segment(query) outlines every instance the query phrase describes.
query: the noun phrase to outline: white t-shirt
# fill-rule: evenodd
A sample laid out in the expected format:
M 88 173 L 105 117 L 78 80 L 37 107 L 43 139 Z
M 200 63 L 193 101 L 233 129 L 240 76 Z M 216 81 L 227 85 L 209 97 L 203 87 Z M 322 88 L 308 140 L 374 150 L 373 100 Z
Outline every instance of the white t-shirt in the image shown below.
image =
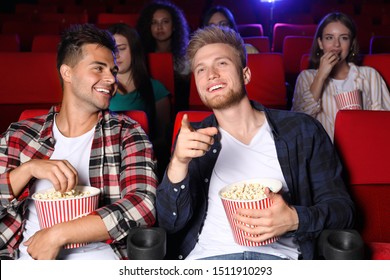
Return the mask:
M 62 135 L 54 120 L 53 131 L 53 136 L 56 141 L 53 153 L 50 160 L 59 159 L 67 160 L 78 172 L 78 184 L 83 185 L 90 186 L 89 175 L 89 164 L 91 148 L 94 135 L 95 128 L 80 136 L 71 138 L 66 137 Z M 58 259 L 68 259 L 73 260 L 82 259 L 86 259 L 90 260 L 95 259 L 119 259 L 108 244 L 101 242 L 95 242 L 79 248 L 69 249 L 63 249 L 59 254 Z M 23 240 L 19 247 L 20 251 L 20 259 L 32 259 L 27 251 L 27 247 L 22 244 L 26 241 L 38 231 L 40 227 L 35 206 L 33 200 L 29 198 L 26 203 L 28 203 L 27 214 L 27 219 L 23 234 Z M 35 193 L 52 187 L 51 181 L 44 179 L 40 180 L 36 180 L 31 189 L 31 196 Z
M 294 259 L 298 259 L 298 245 L 293 242 L 292 238 L 280 238 L 279 241 L 264 246 L 252 247 L 241 246 L 235 243 L 233 235 L 221 201 L 218 195 L 219 190 L 226 185 L 242 180 L 256 178 L 273 178 L 282 181 L 283 187 L 282 191 L 286 192 L 288 191 L 277 156 L 275 144 L 269 124 L 266 121 L 251 141 L 249 145 L 244 144 L 236 139 L 224 130 L 220 128 L 222 148 L 213 171 L 210 183 L 209 195 L 207 216 L 198 241 L 192 252 L 188 255 L 186 259 L 198 259 L 218 255 L 236 253 L 240 253 L 244 251 L 252 251 L 270 254 L 286 258 Z

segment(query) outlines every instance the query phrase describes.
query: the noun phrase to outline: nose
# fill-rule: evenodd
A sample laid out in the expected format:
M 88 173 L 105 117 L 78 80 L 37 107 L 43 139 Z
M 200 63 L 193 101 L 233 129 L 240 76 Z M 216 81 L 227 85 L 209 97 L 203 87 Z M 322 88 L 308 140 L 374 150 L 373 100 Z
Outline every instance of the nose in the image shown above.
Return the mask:
M 104 79 L 103 79 L 105 83 L 109 84 L 110 85 L 111 85 L 117 82 L 116 76 L 113 75 L 113 73 L 109 72 L 108 71 L 107 75 L 105 75 Z
M 211 80 L 217 78 L 219 76 L 218 71 L 214 68 L 216 67 L 210 67 L 208 71 L 208 79 Z
M 341 38 L 335 38 L 335 44 L 336 46 L 340 46 L 342 44 L 340 42 Z

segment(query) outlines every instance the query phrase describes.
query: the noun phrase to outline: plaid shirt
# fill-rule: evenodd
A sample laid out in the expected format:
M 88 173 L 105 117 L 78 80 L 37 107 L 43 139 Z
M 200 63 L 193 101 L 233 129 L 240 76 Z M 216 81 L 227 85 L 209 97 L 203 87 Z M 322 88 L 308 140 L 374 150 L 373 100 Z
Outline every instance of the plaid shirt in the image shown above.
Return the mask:
M 348 228 L 353 226 L 354 214 L 354 205 L 347 191 L 341 175 L 342 171 L 342 166 L 334 148 L 327 134 L 319 122 L 305 114 L 279 110 L 270 110 L 257 103 L 252 105 L 258 110 L 264 111 L 271 128 L 275 142 L 278 158 L 289 192 L 283 196 L 285 200 L 296 209 L 299 219 L 299 226 L 296 231 L 287 233 L 289 236 L 293 236 L 299 245 L 303 259 L 312 259 L 315 255 L 315 242 L 322 230 L 328 228 Z M 187 177 L 183 181 L 176 184 L 171 183 L 166 174 L 157 189 L 157 196 L 156 205 L 159 225 L 168 231 L 168 258 L 183 259 L 192 251 L 198 239 L 207 213 L 208 192 L 211 175 L 221 148 L 218 134 L 213 145 L 206 154 L 202 157 L 191 160 Z M 199 123 L 191 123 L 195 129 L 212 126 L 218 127 L 216 117 L 212 115 Z
M 138 123 L 123 115 L 117 115 L 105 110 L 99 116 L 99 121 L 95 129 L 89 165 L 90 183 L 101 190 L 99 206 L 95 213 L 101 217 L 106 226 L 111 239 L 107 240 L 119 258 L 126 259 L 126 237 L 129 230 L 137 226 L 152 226 L 155 222 L 155 210 L 154 206 L 156 189 L 158 182 L 155 172 L 156 163 L 154 159 L 152 145 Z M 32 159 L 49 159 L 53 153 L 55 141 L 52 131 L 54 116 L 60 108 L 52 108 L 47 115 L 11 124 L 8 130 L 1 135 L 0 140 L 0 256 L 18 258 L 18 246 L 21 241 L 26 217 L 26 199 L 30 194 L 30 188 L 34 180 L 30 181 L 19 196 L 15 197 L 10 186 L 9 175 L 13 169 Z

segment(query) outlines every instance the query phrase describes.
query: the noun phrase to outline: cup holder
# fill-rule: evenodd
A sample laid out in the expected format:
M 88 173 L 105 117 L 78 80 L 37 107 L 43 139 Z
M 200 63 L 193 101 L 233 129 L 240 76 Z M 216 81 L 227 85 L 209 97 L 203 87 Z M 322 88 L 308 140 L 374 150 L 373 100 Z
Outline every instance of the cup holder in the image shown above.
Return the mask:
M 324 230 L 321 235 L 319 241 L 319 252 L 321 256 L 328 260 L 359 260 L 364 259 L 364 243 L 360 235 L 357 231 L 353 230 Z
M 161 260 L 165 257 L 166 251 L 166 233 L 164 229 L 158 227 L 144 228 L 143 227 L 131 229 L 128 235 L 127 240 L 127 248 L 128 258 L 134 260 Z

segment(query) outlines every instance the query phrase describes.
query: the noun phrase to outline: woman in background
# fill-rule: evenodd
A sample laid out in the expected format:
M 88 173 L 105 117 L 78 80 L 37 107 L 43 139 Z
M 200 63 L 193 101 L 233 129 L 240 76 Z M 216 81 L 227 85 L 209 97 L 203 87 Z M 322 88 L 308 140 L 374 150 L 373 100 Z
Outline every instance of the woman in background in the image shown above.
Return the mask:
M 292 110 L 307 113 L 320 121 L 328 133 L 332 140 L 334 136 L 334 126 L 336 115 L 339 109 L 345 108 L 339 108 L 336 102 L 336 96 L 341 93 L 354 92 L 359 96 L 361 94 L 361 101 L 360 107 L 365 110 L 390 110 L 390 98 L 389 91 L 383 79 L 377 71 L 371 67 L 357 66 L 358 60 L 358 47 L 356 29 L 353 20 L 343 13 L 335 12 L 325 16 L 319 24 L 314 39 L 310 56 L 310 69 L 305 70 L 300 73 L 297 79 L 293 99 Z
M 155 52 L 167 52 L 172 53 L 174 64 L 175 88 L 175 112 L 188 108 L 188 101 L 190 78 L 190 69 L 189 64 L 186 58 L 186 48 L 188 44 L 190 27 L 182 11 L 175 5 L 169 2 L 153 1 L 141 11 L 137 24 L 137 29 L 142 41 L 146 53 Z
M 164 162 L 167 162 L 169 155 L 169 148 L 167 143 L 170 143 L 167 133 L 171 122 L 170 93 L 159 80 L 151 79 L 149 74 L 142 44 L 137 31 L 126 24 L 118 23 L 110 26 L 108 30 L 112 33 L 116 41 L 118 50 L 117 57 L 117 63 L 119 70 L 117 75 L 118 83 L 118 90 L 111 100 L 109 109 L 115 112 L 133 110 L 141 110 L 146 112 L 148 117 L 150 129 L 150 135 L 159 164 L 159 167 L 165 168 Z
M 206 26 L 213 25 L 228 27 L 239 33 L 238 30 L 234 17 L 230 10 L 226 7 L 220 5 L 209 8 L 203 16 L 201 22 L 201 26 L 202 28 Z M 249 44 L 246 43 L 245 46 L 247 54 L 252 54 L 259 53 L 259 52 L 253 45 Z

